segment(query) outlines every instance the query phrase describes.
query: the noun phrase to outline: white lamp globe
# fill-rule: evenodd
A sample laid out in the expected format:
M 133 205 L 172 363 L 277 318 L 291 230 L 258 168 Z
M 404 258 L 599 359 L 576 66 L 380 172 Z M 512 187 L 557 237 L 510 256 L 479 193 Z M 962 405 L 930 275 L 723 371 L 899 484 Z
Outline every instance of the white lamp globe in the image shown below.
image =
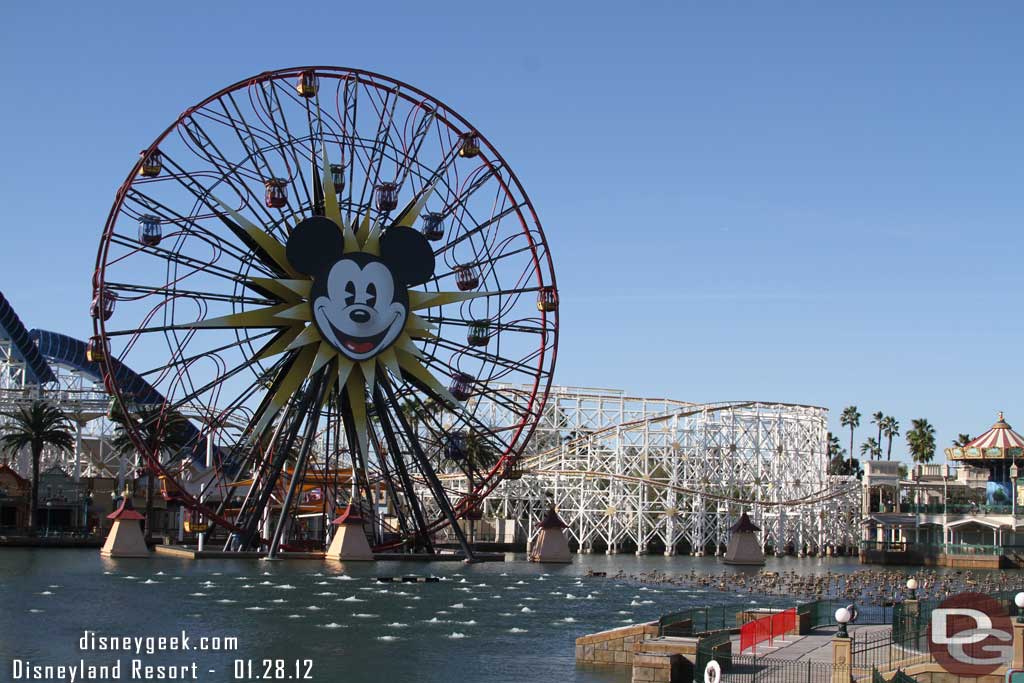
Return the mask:
M 907 590 L 913 591 L 918 588 L 918 582 L 915 577 L 911 577 L 906 583 Z
M 842 624 L 846 624 L 850 621 L 852 616 L 850 610 L 844 607 L 843 607 L 836 610 L 834 616 L 837 623 Z
M 1024 609 L 1024 592 L 1019 592 L 1015 595 L 1014 602 L 1018 608 Z

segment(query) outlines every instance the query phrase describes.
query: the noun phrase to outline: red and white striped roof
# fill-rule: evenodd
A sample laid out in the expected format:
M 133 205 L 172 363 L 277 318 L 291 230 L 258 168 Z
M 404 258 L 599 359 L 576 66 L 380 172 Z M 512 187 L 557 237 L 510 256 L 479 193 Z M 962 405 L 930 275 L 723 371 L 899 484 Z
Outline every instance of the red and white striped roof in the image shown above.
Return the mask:
M 968 443 L 964 448 L 977 448 L 981 449 L 996 448 L 1024 448 L 1024 437 L 1012 429 L 1010 425 L 1005 422 L 1001 411 L 998 420 L 991 429 Z

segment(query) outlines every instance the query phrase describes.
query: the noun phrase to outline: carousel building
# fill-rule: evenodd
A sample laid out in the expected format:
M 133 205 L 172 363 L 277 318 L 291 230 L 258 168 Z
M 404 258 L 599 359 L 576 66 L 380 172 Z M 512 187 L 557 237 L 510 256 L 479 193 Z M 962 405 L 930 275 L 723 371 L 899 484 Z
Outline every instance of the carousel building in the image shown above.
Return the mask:
M 1024 438 L 1005 421 L 1003 413 L 999 413 L 997 422 L 985 433 L 963 445 L 944 449 L 949 464 L 914 465 L 909 471 L 901 463 L 876 461 L 866 463 L 862 501 L 862 561 L 873 563 L 903 563 L 971 567 L 1024 566 L 1024 517 L 1018 509 L 1021 496 L 1020 478 L 1024 471 Z

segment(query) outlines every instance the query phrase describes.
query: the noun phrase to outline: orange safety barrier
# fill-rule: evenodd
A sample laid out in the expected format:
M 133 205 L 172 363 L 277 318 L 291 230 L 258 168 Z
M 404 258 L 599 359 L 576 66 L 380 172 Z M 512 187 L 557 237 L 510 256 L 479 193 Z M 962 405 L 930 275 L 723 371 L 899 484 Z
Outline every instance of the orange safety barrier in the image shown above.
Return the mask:
M 754 648 L 755 654 L 757 644 L 767 641 L 772 645 L 775 637 L 781 637 L 788 632 L 795 629 L 797 622 L 797 613 L 795 608 L 782 611 L 754 620 L 742 625 L 740 629 L 740 653 L 750 648 Z

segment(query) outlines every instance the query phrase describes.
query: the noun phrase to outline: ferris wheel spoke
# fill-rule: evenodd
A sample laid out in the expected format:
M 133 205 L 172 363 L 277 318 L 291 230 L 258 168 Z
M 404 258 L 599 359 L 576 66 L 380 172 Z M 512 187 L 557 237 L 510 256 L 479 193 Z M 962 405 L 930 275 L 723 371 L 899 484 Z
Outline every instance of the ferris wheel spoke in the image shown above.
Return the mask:
M 183 365 L 188 366 L 199 360 L 212 354 L 216 354 L 236 348 L 242 345 L 275 334 L 274 329 L 254 336 L 227 344 L 189 356 L 184 356 L 174 355 L 169 363 L 154 367 L 138 373 L 140 377 L 146 378 L 156 376 L 160 376 L 165 372 L 179 366 Z
M 520 360 L 509 359 L 488 352 L 479 347 L 466 347 L 442 339 L 438 341 L 438 347 L 452 352 L 453 356 L 462 356 L 472 358 L 494 366 L 505 368 L 508 372 L 517 372 L 529 375 L 535 374 L 535 367 L 528 365 L 528 361 L 536 357 L 543 349 L 532 353 Z
M 224 294 L 194 290 L 181 289 L 173 282 L 163 285 L 137 285 L 114 282 L 105 282 L 104 287 L 109 291 L 118 295 L 118 300 L 135 300 L 158 294 L 202 299 L 209 301 L 229 303 L 239 303 L 258 306 L 267 306 L 280 303 L 276 300 L 260 299 L 231 294 Z M 128 294 L 137 294 L 142 295 L 134 298 L 126 296 Z
M 485 396 L 498 406 L 516 416 L 522 421 L 539 419 L 539 412 L 531 409 L 529 405 L 524 405 L 511 399 L 507 391 L 485 389 L 479 393 L 478 398 Z
M 343 164 L 348 176 L 346 185 L 350 192 L 354 188 L 356 160 L 355 142 L 356 128 L 356 117 L 358 113 L 358 76 L 351 78 L 345 78 L 341 91 L 340 98 L 336 98 L 336 108 L 340 122 L 342 138 L 339 144 L 341 151 L 341 158 L 338 163 Z
M 512 205 L 493 216 L 474 226 L 459 233 L 458 236 L 450 240 L 434 252 L 439 255 L 452 249 L 467 240 L 479 235 L 489 228 L 499 223 L 505 218 L 511 215 L 516 214 L 526 206 L 525 202 Z
M 226 125 L 233 130 L 239 142 L 246 152 L 248 161 L 253 164 L 257 177 L 264 180 L 272 176 L 271 166 L 263 151 L 264 146 L 273 144 L 272 132 L 268 130 L 255 128 L 245 117 L 233 94 L 229 93 L 226 96 L 237 118 L 231 114 L 222 97 L 217 100 L 227 120 Z M 239 125 L 244 128 L 245 136 L 239 129 Z
M 406 158 L 406 163 L 401 168 L 396 182 L 402 185 L 412 170 L 413 166 L 417 159 L 428 134 L 434 123 L 434 118 L 436 114 L 436 110 L 430 109 L 424 115 L 413 134 L 410 146 L 411 153 L 407 153 Z
M 312 134 L 308 137 L 298 137 L 292 133 L 282 107 L 281 123 L 292 148 L 302 144 L 308 141 L 309 146 L 308 150 L 304 147 L 295 153 L 295 174 L 293 184 L 302 189 L 306 200 L 303 206 L 313 207 L 316 202 L 315 196 L 312 192 L 312 183 L 305 178 L 303 166 L 313 155 L 313 138 Z M 296 96 L 293 88 L 284 89 L 279 82 L 273 81 L 273 88 L 274 95 L 280 107 L 281 92 L 296 106 L 304 109 L 307 116 L 307 126 L 309 118 L 309 99 L 304 98 L 300 101 Z
M 428 405 L 414 390 L 405 395 L 395 393 L 400 398 L 404 398 L 415 406 L 415 413 L 423 426 L 431 434 L 436 445 L 441 446 L 447 441 L 448 430 L 442 423 L 436 409 L 445 406 L 443 399 L 431 395 L 432 404 Z M 475 418 L 470 410 L 464 405 L 460 405 L 457 410 L 452 410 L 450 406 L 443 409 L 447 414 L 464 426 L 469 427 L 490 438 L 496 440 L 502 450 L 507 450 L 511 445 L 503 439 L 487 425 Z
M 471 329 L 482 320 L 504 332 L 511 332 L 542 335 L 548 334 L 551 330 L 547 327 L 539 325 L 528 325 L 527 322 L 536 322 L 536 319 L 524 319 L 506 323 L 499 318 L 472 318 L 467 319 L 450 317 L 438 315 L 421 314 L 421 317 L 429 323 L 440 325 L 446 324 Z
M 254 365 L 258 364 L 258 359 L 253 358 L 242 362 L 230 370 L 224 372 L 216 378 L 202 385 L 197 390 L 193 387 L 192 391 L 180 398 L 174 401 L 168 400 L 166 404 L 168 408 L 177 410 L 193 402 L 200 396 L 209 392 L 229 379 L 250 368 Z
M 183 117 L 178 131 L 179 137 L 192 154 L 212 165 L 217 171 L 218 176 L 226 182 L 240 173 L 243 179 L 245 170 L 241 164 L 230 162 L 198 120 L 193 112 Z M 179 167 L 178 172 L 190 175 Z
M 166 155 L 167 164 L 177 171 L 171 177 L 195 198 L 198 202 L 212 211 L 202 217 L 220 217 L 224 212 L 235 213 L 243 208 L 248 208 L 261 222 L 274 227 L 275 222 L 267 207 L 257 201 L 254 205 L 246 200 L 252 196 L 249 185 L 245 181 L 263 183 L 268 179 L 257 166 L 252 172 L 244 168 L 244 162 L 236 165 L 229 171 L 218 169 L 218 173 L 213 175 L 215 180 L 209 188 L 199 180 L 200 174 L 190 173 L 171 156 Z M 229 204 L 218 199 L 213 193 L 213 189 L 221 185 L 225 186 L 243 202 L 236 211 Z M 198 222 L 198 217 L 192 216 L 186 219 L 201 230 L 214 237 L 219 238 L 216 234 Z M 251 260 L 243 251 L 242 261 Z M 247 242 L 242 238 L 241 243 L 248 247 Z M 221 240 L 225 245 L 231 243 Z M 236 240 L 240 237 L 235 233 Z
M 495 169 L 485 166 L 472 180 L 469 184 L 462 188 L 454 188 L 450 185 L 446 184 L 450 194 L 454 189 L 454 196 L 445 199 L 445 208 L 442 215 L 451 217 L 454 222 L 453 229 L 457 226 L 464 234 L 470 232 L 463 227 L 468 223 L 478 227 L 481 222 L 473 218 L 469 208 L 470 200 L 487 182 L 495 176 Z M 449 248 L 454 240 L 450 240 L 444 247 Z M 460 241 L 464 241 L 467 237 L 463 237 Z M 472 231 L 476 234 L 481 231 Z
M 268 98 L 269 107 L 266 112 L 271 122 L 281 155 L 289 172 L 287 178 L 292 187 L 302 190 L 305 196 L 304 207 L 313 205 L 313 199 L 309 193 L 309 187 L 302 170 L 301 155 L 297 152 L 293 153 L 289 163 L 287 151 L 300 142 L 291 132 L 288 123 L 288 118 L 285 114 L 285 110 L 281 103 L 280 95 L 282 88 L 277 81 L 264 81 L 263 85 L 269 84 L 269 94 L 267 87 L 261 90 Z M 284 91 L 286 96 L 290 98 L 292 94 L 288 91 Z M 281 135 L 282 129 L 284 133 L 283 139 Z M 293 195 L 298 198 L 298 192 Z M 276 116 L 275 111 L 281 116 Z
M 151 256 L 155 255 L 170 263 L 192 268 L 197 272 L 216 277 L 235 283 L 245 284 L 245 278 L 237 273 L 205 261 L 172 251 L 158 246 L 146 247 L 146 252 Z M 113 232 L 110 236 L 109 242 L 124 247 L 131 251 L 126 256 L 141 251 L 138 241 Z
M 374 101 L 373 92 L 367 99 L 378 115 L 378 122 L 377 129 L 363 168 L 367 178 L 360 196 L 360 204 L 368 203 L 369 199 L 365 196 L 368 189 L 372 194 L 374 188 L 381 182 L 381 170 L 387 151 L 395 108 L 399 100 L 397 86 L 393 93 L 390 89 L 384 91 L 383 100 L 378 108 L 378 103 Z

